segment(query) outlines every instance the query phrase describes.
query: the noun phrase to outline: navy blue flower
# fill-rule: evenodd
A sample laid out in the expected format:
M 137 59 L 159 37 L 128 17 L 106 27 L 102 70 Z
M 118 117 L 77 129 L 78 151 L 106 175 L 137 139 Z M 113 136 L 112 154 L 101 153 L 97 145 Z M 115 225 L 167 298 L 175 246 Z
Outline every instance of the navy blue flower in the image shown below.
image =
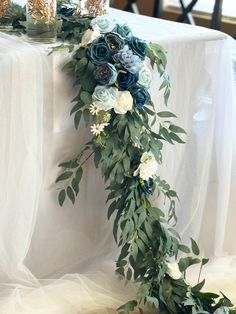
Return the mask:
M 94 77 L 100 84 L 105 85 L 113 85 L 115 82 L 117 78 L 117 73 L 116 69 L 113 64 L 108 63 L 104 63 L 96 67 L 94 71 Z
M 103 64 L 107 62 L 111 59 L 111 53 L 105 42 L 100 40 L 98 40 L 93 42 L 92 43 L 87 50 L 87 54 L 90 61 L 94 64 L 98 65 Z
M 136 55 L 142 60 L 144 60 L 146 56 L 146 45 L 143 41 L 136 37 L 132 37 L 129 42 L 129 46 L 134 53 Z
M 118 75 L 117 79 L 118 85 L 119 90 L 123 91 L 128 90 L 134 86 L 137 82 L 138 80 L 138 76 L 137 74 L 133 74 L 127 71 L 121 71 Z
M 146 102 L 150 101 L 150 95 L 146 89 L 144 88 L 140 88 L 135 90 L 132 93 L 133 98 L 134 102 L 134 106 L 139 109 L 142 109 Z
M 152 195 L 153 193 L 154 188 L 154 184 L 153 179 L 148 179 L 150 180 L 146 181 L 143 183 L 141 185 L 144 192 L 147 197 Z
M 107 45 L 112 54 L 115 54 L 119 52 L 125 45 L 125 41 L 118 33 L 113 32 L 105 34 L 104 38 Z

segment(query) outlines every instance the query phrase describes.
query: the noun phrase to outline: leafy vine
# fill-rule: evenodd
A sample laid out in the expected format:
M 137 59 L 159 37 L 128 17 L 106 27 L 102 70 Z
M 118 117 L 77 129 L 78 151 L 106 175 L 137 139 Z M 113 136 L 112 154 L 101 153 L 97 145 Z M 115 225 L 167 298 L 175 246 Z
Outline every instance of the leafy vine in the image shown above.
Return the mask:
M 134 36 L 130 28 L 106 16 L 94 18 L 89 16 L 82 17 L 74 15 L 75 9 L 69 0 L 58 2 L 58 17 L 63 21 L 59 34 L 64 43 L 53 51 L 67 47 L 73 53 L 71 59 L 63 68 L 75 79 L 75 84 L 78 88 L 78 94 L 72 101 L 73 105 L 71 112 L 77 130 L 83 120 L 86 127 L 91 127 L 92 137 L 76 157 L 59 165 L 63 169 L 56 181 L 60 184 L 59 203 L 62 207 L 67 198 L 73 203 L 79 192 L 79 187 L 83 173 L 83 166 L 90 158 L 94 159 L 95 166 L 99 167 L 109 192 L 107 200 L 108 204 L 108 219 L 114 214 L 113 234 L 120 251 L 116 264 L 116 273 L 127 280 L 133 280 L 140 284 L 135 298 L 118 308 L 119 314 L 127 314 L 136 309 L 144 313 L 146 306 L 166 314 L 211 314 L 236 313 L 232 303 L 223 293 L 219 294 L 203 291 L 205 280 L 201 280 L 201 269 L 209 260 L 200 257 L 200 251 L 196 242 L 191 238 L 191 248 L 183 244 L 179 235 L 173 226 L 177 221 L 175 206 L 178 196 L 168 183 L 157 175 L 159 166 L 162 162 L 162 152 L 164 144 L 185 143 L 181 137 L 185 134 L 184 130 L 173 122 L 176 117 L 171 111 L 156 111 L 148 90 L 151 83 L 151 72 L 144 64 L 148 59 L 153 70 L 157 70 L 162 80 L 160 89 L 163 94 L 164 102 L 167 106 L 171 88 L 169 77 L 166 68 L 167 60 L 165 51 L 158 44 L 145 42 Z M 192 287 L 186 282 L 186 271 L 194 264 L 200 264 L 199 281 Z M 165 197 L 169 205 L 169 209 L 167 213 L 155 205 L 151 198 L 154 192 Z M 15 28 L 22 27 L 22 12 L 18 10 L 19 18 L 14 18 Z M 158 132 L 153 131 L 153 125 L 158 126 Z

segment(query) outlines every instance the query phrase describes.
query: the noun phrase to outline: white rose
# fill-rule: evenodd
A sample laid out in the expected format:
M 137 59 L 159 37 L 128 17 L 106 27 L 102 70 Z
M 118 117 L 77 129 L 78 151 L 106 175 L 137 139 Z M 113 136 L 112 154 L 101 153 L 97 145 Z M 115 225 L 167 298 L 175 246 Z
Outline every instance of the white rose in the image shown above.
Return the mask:
M 92 94 L 93 104 L 100 110 L 102 110 L 107 111 L 111 109 L 116 105 L 118 97 L 118 89 L 114 87 L 109 87 L 101 85 L 97 85 L 95 89 L 93 95 Z
M 133 103 L 133 98 L 129 91 L 118 92 L 118 99 L 116 104 L 114 108 L 115 113 L 120 114 L 125 114 L 132 109 Z
M 102 16 L 98 16 L 91 21 L 91 26 L 94 27 L 95 27 L 96 24 L 99 28 L 101 33 L 106 33 L 110 32 L 115 28 L 116 24 L 115 20 L 109 16 L 108 15 L 104 15 Z
M 152 152 L 146 152 L 144 153 L 143 153 L 141 158 L 140 160 L 140 164 L 138 168 L 134 173 L 134 176 L 137 176 L 139 173 L 140 178 L 141 178 L 146 181 L 153 177 L 153 175 L 157 172 L 158 168 L 158 164 Z
M 148 89 L 150 88 L 152 81 L 152 74 L 149 68 L 145 66 L 139 71 L 139 78 L 138 83 L 143 86 L 147 88 Z
M 168 267 L 166 272 L 172 279 L 177 280 L 181 278 L 182 277 L 182 273 L 181 273 L 179 268 L 178 263 L 168 263 Z
M 229 309 L 226 307 L 221 307 L 217 309 L 214 313 L 215 314 L 229 314 Z
M 96 39 L 101 36 L 100 30 L 98 26 L 96 24 L 93 29 L 93 30 L 90 29 L 86 30 L 86 31 L 83 36 L 81 40 L 81 45 L 79 46 L 84 47 L 85 47 Z

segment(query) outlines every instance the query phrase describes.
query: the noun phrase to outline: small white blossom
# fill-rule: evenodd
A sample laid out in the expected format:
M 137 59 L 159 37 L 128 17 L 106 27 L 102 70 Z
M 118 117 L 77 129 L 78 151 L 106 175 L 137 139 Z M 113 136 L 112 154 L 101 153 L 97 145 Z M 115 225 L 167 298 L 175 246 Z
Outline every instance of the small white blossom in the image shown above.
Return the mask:
M 104 123 L 100 124 L 94 124 L 91 126 L 91 130 L 92 134 L 97 136 L 98 135 L 99 135 L 103 132 L 105 127 L 109 125 L 108 123 Z
M 139 149 L 143 148 L 141 146 L 141 145 L 135 142 L 134 141 L 133 146 Z
M 150 130 L 143 126 L 142 125 L 141 132 L 140 130 L 141 134 L 146 133 L 146 134 L 150 134 L 152 132 Z
M 135 176 L 139 175 L 143 180 L 147 181 L 154 176 L 158 169 L 158 164 L 152 152 L 144 152 L 140 160 L 140 164 L 138 168 L 135 170 L 134 175 Z
M 93 30 L 91 29 L 86 30 L 81 40 L 81 44 L 80 45 L 81 47 L 85 47 L 96 39 L 100 37 L 101 35 L 99 27 L 96 25 L 94 25 L 93 28 Z
M 181 278 L 182 277 L 182 273 L 181 273 L 179 268 L 178 263 L 168 263 L 168 267 L 166 272 L 172 279 L 177 280 Z
M 100 110 L 96 105 L 92 104 L 91 104 L 89 108 L 90 113 L 93 115 L 97 115 L 98 114 Z
M 118 93 L 118 97 L 117 102 L 114 107 L 114 109 L 115 113 L 120 114 L 125 114 L 132 109 L 133 105 L 133 98 L 130 92 L 128 91 L 122 91 Z

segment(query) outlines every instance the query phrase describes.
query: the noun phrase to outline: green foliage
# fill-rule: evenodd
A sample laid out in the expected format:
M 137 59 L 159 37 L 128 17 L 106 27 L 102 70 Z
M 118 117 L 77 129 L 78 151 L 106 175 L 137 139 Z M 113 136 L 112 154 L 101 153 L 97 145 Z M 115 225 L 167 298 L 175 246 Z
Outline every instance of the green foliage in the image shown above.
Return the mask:
M 138 166 L 143 152 L 151 151 L 158 163 L 162 164 L 162 152 L 165 142 L 172 144 L 185 142 L 179 137 L 186 134 L 185 130 L 172 122 L 176 115 L 168 111 L 155 112 L 155 107 L 151 101 L 141 109 L 134 109 L 124 115 L 117 115 L 112 111 L 107 131 L 92 139 L 77 157 L 60 165 L 64 170 L 57 180 L 64 183 L 59 194 L 59 204 L 63 204 L 67 198 L 74 203 L 75 197 L 79 191 L 79 185 L 82 175 L 82 166 L 93 154 L 96 167 L 100 167 L 101 172 L 109 192 L 107 199 L 108 207 L 108 219 L 114 215 L 113 230 L 114 238 L 120 249 L 120 255 L 116 262 L 116 273 L 127 281 L 133 280 L 140 284 L 136 297 L 118 309 L 119 314 L 127 314 L 138 308 L 140 313 L 144 313 L 142 308 L 147 307 L 158 310 L 163 314 L 206 313 L 211 314 L 226 301 L 217 302 L 218 295 L 201 292 L 205 282 L 204 279 L 191 288 L 184 279 L 188 268 L 195 264 L 200 264 L 200 274 L 203 265 L 209 260 L 199 258 L 200 252 L 196 242 L 191 238 L 191 249 L 182 243 L 179 234 L 170 226 L 170 222 L 175 224 L 177 220 L 175 208 L 178 198 L 177 194 L 166 181 L 157 176 L 153 178 L 153 189 L 164 196 L 169 208 L 167 213 L 152 205 L 151 199 L 143 187 L 145 183 L 133 175 L 134 171 Z M 82 119 L 87 127 L 93 117 L 89 111 L 89 107 L 92 102 L 92 95 L 94 88 L 97 84 L 92 75 L 95 66 L 87 59 L 86 48 L 78 48 L 74 53 L 71 60 L 63 69 L 75 78 L 75 85 L 79 86 L 78 95 L 74 98 L 71 113 L 74 117 L 75 128 L 78 129 Z M 148 47 L 148 56 L 154 68 L 155 64 L 163 81 L 161 88 L 164 92 L 164 101 L 166 105 L 170 94 L 170 86 L 169 77 L 166 72 L 166 57 L 161 47 L 151 43 Z M 78 41 L 89 20 L 76 21 L 64 20 L 63 28 L 65 37 Z M 183 275 L 179 280 L 173 279 L 167 274 L 168 264 L 172 259 L 176 260 Z M 159 133 L 154 132 L 149 124 L 152 117 L 152 123 L 159 124 Z M 181 251 L 184 255 L 178 261 L 178 256 Z M 80 24 L 78 34 L 73 30 L 77 28 Z
M 167 61 L 166 54 L 161 46 L 155 43 L 150 43 L 148 44 L 147 45 L 147 55 L 150 60 L 152 68 L 154 68 L 156 64 L 156 66 L 158 71 L 163 81 L 159 89 L 164 91 L 164 102 L 167 106 L 170 95 L 170 87 L 171 89 L 170 83 L 169 76 L 166 70 Z
M 156 112 L 154 104 L 150 101 L 141 109 L 134 108 L 125 115 L 117 115 L 112 110 L 108 128 L 104 133 L 91 139 L 76 157 L 59 165 L 62 170 L 56 181 L 59 186 L 58 200 L 61 207 L 68 200 L 74 204 L 79 191 L 79 186 L 82 179 L 84 165 L 93 155 L 95 167 L 100 167 L 103 178 L 107 184 L 108 196 L 108 220 L 114 215 L 113 232 L 115 240 L 120 249 L 120 254 L 116 262 L 116 273 L 128 281 L 132 280 L 140 284 L 135 299 L 128 302 L 118 309 L 119 314 L 127 314 L 137 309 L 143 314 L 146 306 L 163 314 L 214 314 L 216 309 L 224 307 L 230 308 L 230 314 L 236 314 L 233 304 L 222 292 L 221 295 L 203 291 L 205 280 L 200 281 L 202 268 L 209 260 L 205 258 L 200 258 L 200 251 L 196 242 L 191 238 L 191 249 L 182 243 L 179 235 L 173 227 L 177 220 L 175 208 L 178 198 L 177 194 L 168 183 L 157 175 L 152 179 L 152 191 L 156 190 L 158 196 L 162 195 L 168 208 L 167 212 L 153 205 L 150 196 L 145 188 L 147 182 L 133 175 L 139 164 L 143 152 L 152 152 L 157 162 L 162 165 L 162 150 L 166 142 L 172 145 L 176 143 L 184 143 L 182 138 L 186 133 L 183 128 L 173 123 L 176 115 L 169 111 L 162 111 Z M 58 11 L 62 24 L 58 34 L 64 42 L 60 46 L 53 48 L 51 52 L 67 49 L 69 53 L 73 53 L 70 60 L 62 69 L 74 78 L 74 85 L 78 87 L 78 95 L 72 100 L 73 105 L 70 113 L 74 118 L 75 129 L 79 129 L 82 120 L 86 127 L 94 120 L 94 116 L 90 114 L 89 107 L 92 103 L 92 94 L 97 83 L 93 77 L 94 65 L 88 60 L 86 48 L 76 46 L 80 41 L 85 31 L 89 28 L 92 17 L 81 17 L 63 14 L 63 4 L 71 4 L 71 0 L 58 0 Z M 171 88 L 169 76 L 166 70 L 167 61 L 166 54 L 160 45 L 154 43 L 146 44 L 147 52 L 152 68 L 156 68 L 162 80 L 160 89 L 163 93 L 164 104 L 168 103 Z M 9 14 L 14 28 L 24 32 L 26 18 L 25 9 L 18 5 L 12 4 Z M 185 280 L 189 268 L 196 264 L 201 265 L 197 284 L 192 287 Z M 168 271 L 168 263 L 173 260 L 178 262 L 178 266 L 183 276 L 178 279 L 173 279 Z M 151 130 L 154 123 L 158 128 L 158 133 Z
M 175 209 L 178 198 L 177 194 L 168 183 L 157 175 L 152 180 L 152 191 L 156 190 L 157 195 L 162 195 L 168 208 L 167 212 L 152 204 L 150 196 L 145 188 L 147 182 L 133 175 L 139 164 L 143 152 L 152 152 L 159 165 L 163 162 L 162 150 L 166 141 L 172 145 L 176 143 L 184 143 L 182 138 L 186 133 L 184 129 L 172 122 L 176 115 L 169 111 L 156 112 L 154 104 L 150 101 L 141 109 L 134 109 L 125 115 L 117 115 L 112 110 L 108 128 L 104 133 L 91 139 L 77 156 L 58 165 L 62 170 L 56 181 L 59 186 L 58 200 L 61 207 L 68 200 L 74 204 L 79 191 L 79 186 L 82 179 L 84 165 L 93 155 L 95 166 L 100 168 L 104 180 L 107 184 L 108 196 L 108 220 L 114 215 L 113 232 L 115 240 L 120 249 L 120 254 L 116 262 L 116 273 L 128 281 L 132 280 L 140 284 L 135 298 L 118 308 L 119 314 L 128 314 L 137 308 L 140 314 L 144 313 L 145 306 L 165 314 L 213 314 L 217 308 L 233 306 L 228 298 L 224 295 L 219 295 L 208 292 L 202 292 L 206 280 L 200 281 L 202 267 L 207 263 L 209 259 L 199 258 L 200 251 L 196 242 L 191 238 L 191 249 L 182 243 L 179 235 L 173 227 L 177 220 Z M 94 65 L 88 60 L 86 49 L 76 46 L 80 41 L 85 31 L 90 27 L 91 17 L 66 16 L 63 12 L 63 4 L 71 4 L 71 0 L 58 0 L 58 11 L 62 24 L 59 34 L 64 43 L 54 48 L 51 52 L 67 49 L 69 53 L 73 53 L 70 60 L 62 69 L 74 78 L 74 85 L 78 87 L 78 95 L 72 100 L 73 105 L 70 113 L 73 117 L 75 128 L 79 130 L 82 120 L 86 127 L 95 119 L 90 113 L 89 107 L 92 103 L 92 94 L 97 83 L 93 77 Z M 152 67 L 156 68 L 162 80 L 160 89 L 163 93 L 164 103 L 167 105 L 170 94 L 170 81 L 166 69 L 167 61 L 166 54 L 157 43 L 146 44 L 148 57 Z M 13 5 L 10 12 L 14 28 L 24 31 L 25 25 L 25 9 L 17 5 Z M 185 280 L 188 268 L 195 264 L 200 264 L 199 281 L 194 287 L 189 286 Z M 178 279 L 173 279 L 168 272 L 168 263 L 174 260 L 178 262 L 179 268 L 183 275 Z M 154 124 L 159 126 L 157 133 L 151 129 Z M 231 309 L 229 313 L 236 314 L 236 309 Z M 180 251 L 182 255 L 179 260 Z

